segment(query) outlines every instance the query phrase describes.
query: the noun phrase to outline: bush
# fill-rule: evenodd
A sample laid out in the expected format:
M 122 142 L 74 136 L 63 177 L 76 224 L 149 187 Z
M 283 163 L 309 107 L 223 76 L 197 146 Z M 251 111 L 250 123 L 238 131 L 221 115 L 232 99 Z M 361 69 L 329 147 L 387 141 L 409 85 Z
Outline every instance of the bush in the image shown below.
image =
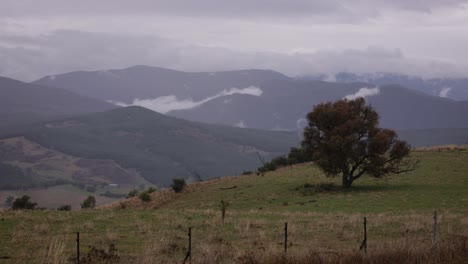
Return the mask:
M 132 190 L 127 194 L 127 198 L 130 198 L 138 196 L 139 193 L 138 190 L 134 189 Z
M 147 202 L 151 201 L 151 197 L 149 193 L 148 192 L 144 192 L 140 194 L 139 197 L 142 201 Z
M 33 210 L 37 208 L 37 203 L 33 202 L 30 201 L 30 197 L 26 195 L 24 195 L 20 198 L 16 198 L 13 203 L 12 205 L 12 209 L 15 210 Z
M 148 187 L 149 188 L 145 191 L 148 193 L 152 193 L 157 191 L 157 189 L 155 187 L 152 186 Z
M 71 211 L 71 205 L 63 205 L 61 206 L 56 210 L 61 211 Z
M 96 200 L 94 196 L 88 196 L 81 205 L 81 207 L 82 209 L 91 208 L 91 209 L 95 207 L 96 205 Z
M 171 186 L 172 189 L 177 193 L 181 192 L 184 188 L 186 184 L 185 179 L 181 178 L 174 178 L 173 180 L 173 184 Z

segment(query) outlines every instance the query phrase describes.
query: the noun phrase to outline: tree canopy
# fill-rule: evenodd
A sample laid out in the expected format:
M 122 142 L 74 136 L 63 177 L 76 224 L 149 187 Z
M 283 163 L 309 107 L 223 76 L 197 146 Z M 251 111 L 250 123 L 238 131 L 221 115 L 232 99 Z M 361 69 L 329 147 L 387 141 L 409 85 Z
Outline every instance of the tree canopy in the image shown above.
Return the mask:
M 371 106 L 367 105 L 363 97 L 353 100 L 342 99 L 335 102 L 322 103 L 316 106 L 313 111 L 307 114 L 308 125 L 304 131 L 304 138 L 302 144 L 305 152 L 310 154 L 317 165 L 324 171 L 327 176 L 341 175 L 343 188 L 350 188 L 353 182 L 365 174 L 378 178 L 391 173 L 400 173 L 413 170 L 417 162 L 409 157 L 410 147 L 405 141 L 399 140 L 395 131 L 378 127 L 379 116 Z

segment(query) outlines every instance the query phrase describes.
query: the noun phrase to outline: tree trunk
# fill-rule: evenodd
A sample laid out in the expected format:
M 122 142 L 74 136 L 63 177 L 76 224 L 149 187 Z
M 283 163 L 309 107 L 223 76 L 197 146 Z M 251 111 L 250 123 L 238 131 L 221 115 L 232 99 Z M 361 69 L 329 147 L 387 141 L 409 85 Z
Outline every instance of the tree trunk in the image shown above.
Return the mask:
M 351 175 L 348 174 L 350 173 L 343 173 L 342 178 L 342 188 L 347 189 L 349 189 L 350 188 L 352 183 L 352 179 Z

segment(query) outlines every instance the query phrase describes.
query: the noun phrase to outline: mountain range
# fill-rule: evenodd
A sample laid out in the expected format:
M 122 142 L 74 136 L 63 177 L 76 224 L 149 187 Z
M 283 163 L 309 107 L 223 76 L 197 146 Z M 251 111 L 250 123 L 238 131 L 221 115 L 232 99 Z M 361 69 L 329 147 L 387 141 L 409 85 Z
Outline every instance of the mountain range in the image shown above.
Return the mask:
M 343 83 L 291 78 L 273 71 L 257 70 L 246 70 L 208 73 L 204 72 L 183 72 L 147 66 L 137 66 L 126 69 L 88 72 L 77 72 L 45 77 L 33 82 L 36 84 L 61 88 L 90 97 L 111 102 L 119 106 L 139 105 L 163 113 L 188 120 L 242 127 L 272 130 L 300 130 L 303 125 L 305 115 L 312 110 L 314 105 L 326 101 L 363 96 L 374 106 L 381 116 L 381 126 L 400 130 L 446 128 L 468 128 L 468 101 L 458 101 L 428 94 L 396 84 L 379 84 L 360 82 L 347 82 Z

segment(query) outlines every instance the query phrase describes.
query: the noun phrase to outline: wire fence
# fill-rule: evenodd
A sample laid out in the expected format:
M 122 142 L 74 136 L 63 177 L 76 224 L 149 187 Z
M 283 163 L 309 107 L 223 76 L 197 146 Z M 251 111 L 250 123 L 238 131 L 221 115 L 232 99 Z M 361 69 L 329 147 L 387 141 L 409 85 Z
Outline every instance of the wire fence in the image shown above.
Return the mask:
M 164 235 L 156 234 L 149 238 L 141 239 L 127 228 L 122 228 L 115 229 L 110 228 L 105 231 L 91 231 L 83 230 L 67 232 L 45 232 L 33 235 L 23 234 L 6 234 L 0 236 L 0 263 L 61 263 L 65 262 L 70 263 L 101 263 L 97 259 L 106 263 L 131 263 L 131 260 L 155 257 L 155 254 L 163 254 L 170 255 L 174 259 L 179 259 L 180 264 L 191 262 L 192 257 L 198 254 L 205 254 L 206 250 L 197 252 L 203 245 L 203 239 L 209 230 L 204 230 L 194 235 L 194 227 L 179 228 L 180 232 L 175 236 L 180 243 L 168 244 L 165 251 L 154 252 L 149 249 L 163 240 Z M 285 222 L 282 227 L 276 227 L 274 236 L 270 239 L 276 241 L 277 251 L 281 252 L 287 259 L 291 246 L 295 245 L 295 237 L 291 236 L 290 229 L 296 226 L 300 229 L 306 222 L 295 221 L 291 222 Z M 363 216 L 361 229 L 358 231 L 362 236 L 354 248 L 363 254 L 368 254 L 368 223 L 373 220 Z M 436 249 L 439 237 L 438 230 L 438 214 L 434 211 L 432 233 L 426 235 L 432 239 L 432 247 Z M 15 246 L 27 247 L 18 254 L 19 250 Z M 223 243 L 224 239 L 220 236 L 218 242 Z M 296 231 L 294 235 L 299 235 Z

